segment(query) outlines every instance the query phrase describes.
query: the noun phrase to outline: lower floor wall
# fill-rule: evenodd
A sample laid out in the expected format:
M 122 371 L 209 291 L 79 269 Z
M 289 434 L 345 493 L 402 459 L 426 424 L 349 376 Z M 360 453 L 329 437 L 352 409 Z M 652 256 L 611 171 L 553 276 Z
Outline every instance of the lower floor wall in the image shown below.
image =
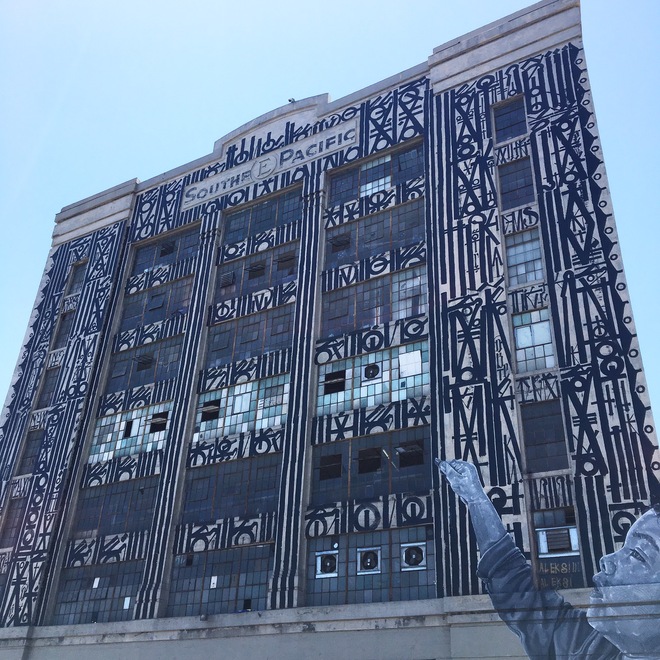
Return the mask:
M 272 611 L 259 611 L 198 617 L 167 618 L 129 622 L 5 629 L 0 631 L 0 660 L 98 660 L 112 658 L 127 660 L 168 660 L 211 657 L 225 659 L 257 657 L 263 660 L 276 660 L 280 658 L 312 660 L 335 660 L 339 658 L 359 658 L 363 660 L 417 660 L 526 658 L 518 639 L 500 620 L 485 595 L 404 602 L 301 608 Z M 562 592 L 568 601 L 581 608 L 588 600 L 588 589 Z

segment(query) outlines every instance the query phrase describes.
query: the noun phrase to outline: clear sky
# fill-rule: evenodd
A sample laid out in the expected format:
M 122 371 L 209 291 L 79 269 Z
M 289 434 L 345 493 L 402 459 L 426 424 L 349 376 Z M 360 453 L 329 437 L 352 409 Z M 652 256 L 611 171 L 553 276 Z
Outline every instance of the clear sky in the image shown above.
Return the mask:
M 198 0 L 190 3 L 170 0 L 0 0 L 0 218 L 4 226 L 0 246 L 0 404 L 7 393 L 50 245 L 54 216 L 62 207 L 133 178 L 145 180 L 211 152 L 214 141 L 244 123 L 287 102 L 327 92 L 334 100 L 426 60 L 433 48 L 531 4 L 526 0 L 335 0 L 331 2 Z M 660 358 L 658 288 L 660 281 L 660 210 L 652 200 L 659 187 L 660 0 L 582 0 L 583 33 L 588 66 L 623 256 L 651 397 L 660 416 Z

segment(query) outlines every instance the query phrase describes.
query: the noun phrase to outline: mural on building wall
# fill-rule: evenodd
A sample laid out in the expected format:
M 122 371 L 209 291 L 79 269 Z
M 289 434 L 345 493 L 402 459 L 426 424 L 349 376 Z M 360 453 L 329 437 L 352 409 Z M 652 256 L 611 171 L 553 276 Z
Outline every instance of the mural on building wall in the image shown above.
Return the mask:
M 42 297 L 33 311 L 31 333 L 18 369 L 19 376 L 14 387 L 14 398 L 10 401 L 9 422 L 2 428 L 4 452 L 13 451 L 13 455 L 4 455 L 6 473 L 11 474 L 15 464 L 18 442 L 26 430 L 45 430 L 33 464 L 28 468 L 31 475 L 25 494 L 17 537 L 5 566 L 6 580 L 2 603 L 2 620 L 5 625 L 26 625 L 37 621 L 37 603 L 47 588 L 46 569 L 60 534 L 59 523 L 68 510 L 67 490 L 69 474 L 75 470 L 80 451 L 79 438 L 92 413 L 85 405 L 88 392 L 98 383 L 93 369 L 103 340 L 102 334 L 111 302 L 112 288 L 121 251 L 123 227 L 117 224 L 58 248 L 52 253 L 42 285 Z M 61 336 L 64 314 L 76 314 L 66 336 L 60 338 L 65 347 L 58 366 L 50 366 L 47 360 L 49 348 L 57 331 Z M 40 409 L 29 420 L 30 412 L 36 407 Z
M 593 577 L 594 587 L 587 612 L 575 609 L 554 590 L 537 591 L 530 566 L 505 529 L 499 515 L 482 486 L 478 470 L 473 464 L 461 460 L 438 461 L 438 466 L 453 490 L 467 506 L 481 555 L 478 572 L 500 617 L 517 636 L 530 658 L 546 657 L 607 658 L 635 657 L 660 658 L 660 630 L 656 624 L 660 607 L 660 505 L 646 512 L 629 527 L 623 548 L 600 559 L 600 571 Z
M 217 611 L 233 611 L 251 597 L 226 596 L 233 587 L 217 584 L 219 567 L 240 566 L 246 556 L 259 563 L 255 601 L 263 608 L 293 607 L 304 592 L 309 603 L 361 602 L 357 588 L 332 598 L 326 595 L 355 565 L 355 552 L 368 559 L 359 576 L 374 579 L 368 564 L 386 547 L 405 587 L 382 579 L 375 599 L 428 597 L 479 593 L 478 550 L 465 508 L 430 466 L 429 458 L 470 460 L 506 530 L 526 557 L 532 556 L 533 515 L 577 510 L 571 559 L 577 581 L 594 573 L 599 556 L 612 552 L 648 502 L 658 498 L 660 464 L 618 252 L 581 50 L 571 44 L 432 97 L 428 79 L 420 78 L 308 125 L 284 122 L 279 133 L 261 131 L 226 146 L 219 161 L 139 194 L 125 241 L 117 225 L 61 247 L 51 257 L 6 423 L 2 429 L 3 507 L 25 500 L 25 531 L 0 558 L 0 578 L 6 581 L 2 611 L 5 626 L 38 621 L 37 602 L 51 585 L 43 574 L 56 525 L 63 478 L 85 433 L 92 443 L 81 472 L 79 511 L 93 519 L 93 498 L 105 502 L 128 481 L 125 497 L 151 497 L 139 529 L 80 519 L 60 558 L 71 579 L 60 589 L 56 622 L 87 622 L 100 613 L 66 609 L 79 579 L 102 566 L 104 580 L 130 565 L 130 594 L 108 614 L 114 620 L 200 613 L 199 593 L 181 593 L 199 578 L 217 594 Z M 116 388 L 106 387 L 94 411 L 87 396 L 100 377 L 94 366 L 109 308 L 118 316 L 126 304 L 112 289 L 111 281 L 126 281 L 125 299 L 189 278 L 190 294 L 185 308 L 153 322 L 128 324 L 100 348 L 125 363 Z M 219 353 L 209 360 L 205 342 L 247 319 L 287 308 L 288 344 L 260 354 Z M 215 273 L 291 243 L 298 245 L 290 279 L 212 299 Z M 227 218 L 236 207 L 295 190 L 296 218 L 219 245 Z M 412 227 L 409 239 L 323 266 L 333 237 L 365 231 L 367 223 L 384 217 L 390 223 L 401 206 L 415 211 L 388 235 Z M 563 421 L 567 464 L 553 474 L 534 474 L 523 437 L 540 409 Z M 326 197 L 331 169 L 388 164 L 391 149 L 423 160 L 424 174 L 369 180 L 335 203 Z M 369 320 L 318 332 L 324 298 L 387 281 L 388 299 L 377 303 Z M 248 462 L 260 467 L 272 486 L 253 512 L 245 502 L 233 517 L 210 499 L 208 484 L 235 477 Z M 187 226 L 195 238 L 193 255 L 130 272 L 132 254 Z M 309 471 L 332 465 L 337 455 L 346 460 L 355 481 L 323 490 L 312 480 L 310 503 L 303 498 Z M 523 98 L 523 134 L 498 139 L 493 109 Z M 151 382 L 130 379 L 147 361 L 145 352 L 170 342 L 174 347 L 167 373 Z M 20 444 L 27 431 L 45 435 L 31 478 L 14 471 Z M 376 452 L 391 480 L 383 489 L 360 474 L 359 455 Z M 61 316 L 76 313 L 69 343 L 49 349 Z M 81 291 L 67 290 L 73 267 L 88 259 Z M 532 358 L 524 352 L 520 337 L 540 335 Z M 528 190 L 502 191 L 506 179 L 525 180 Z M 308 557 L 299 557 L 300 535 L 307 538 Z M 412 446 L 427 458 L 400 457 Z M 522 276 L 513 255 L 526 254 Z M 509 174 L 522 163 L 528 171 Z
M 658 501 L 660 464 L 622 270 L 597 135 L 582 50 L 570 44 L 437 96 L 435 131 L 442 146 L 435 165 L 441 173 L 449 162 L 454 165 L 443 177 L 450 184 L 436 209 L 439 241 L 431 231 L 429 248 L 439 256 L 430 294 L 437 290 L 440 305 L 430 324 L 441 340 L 432 382 L 442 393 L 436 425 L 440 458 L 469 460 L 477 466 L 481 479 L 519 546 L 528 552 L 522 503 L 522 451 L 516 408 L 525 416 L 526 406 L 560 399 L 573 475 L 572 500 L 577 510 L 580 554 L 588 577 L 595 572 L 598 559 L 624 540 L 625 532 L 649 501 Z M 460 530 L 459 545 L 446 543 L 443 565 L 445 594 L 476 592 L 476 547 L 469 539 L 465 520 L 450 492 L 441 483 L 437 505 L 447 516 L 436 521 L 438 531 L 445 539 Z M 543 283 L 515 289 L 507 297 L 504 264 L 509 236 L 538 226 L 541 233 Z M 522 324 L 551 323 L 557 355 L 546 345 L 546 361 L 555 371 L 527 375 L 515 329 L 517 319 Z M 523 97 L 528 135 L 499 146 L 493 124 L 493 107 L 515 97 Z M 502 188 L 509 163 L 530 162 L 532 201 L 508 206 Z M 513 315 L 514 337 L 501 323 L 506 308 Z M 552 321 L 542 320 L 548 308 Z

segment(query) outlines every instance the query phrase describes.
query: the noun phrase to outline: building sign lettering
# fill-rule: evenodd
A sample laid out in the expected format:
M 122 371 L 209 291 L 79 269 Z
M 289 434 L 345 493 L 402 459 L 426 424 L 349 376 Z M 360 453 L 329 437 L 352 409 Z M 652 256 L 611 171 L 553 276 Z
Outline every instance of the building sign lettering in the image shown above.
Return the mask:
M 184 211 L 196 205 L 216 198 L 237 187 L 263 180 L 286 168 L 303 164 L 326 154 L 357 144 L 357 122 L 354 120 L 298 141 L 280 150 L 264 155 L 245 165 L 211 176 L 200 182 L 189 185 L 184 189 L 181 210 Z

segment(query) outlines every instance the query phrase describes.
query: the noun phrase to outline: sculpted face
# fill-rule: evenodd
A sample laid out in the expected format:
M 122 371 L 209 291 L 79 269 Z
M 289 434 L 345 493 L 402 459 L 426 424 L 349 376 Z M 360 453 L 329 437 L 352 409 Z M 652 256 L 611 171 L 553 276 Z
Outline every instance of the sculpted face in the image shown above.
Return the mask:
M 660 519 L 654 511 L 649 511 L 637 520 L 628 532 L 623 548 L 602 558 L 600 563 L 601 571 L 594 576 L 595 587 L 590 598 L 590 606 L 587 613 L 590 624 L 625 653 L 636 654 L 655 653 L 660 646 L 660 626 L 658 622 L 660 615 Z

